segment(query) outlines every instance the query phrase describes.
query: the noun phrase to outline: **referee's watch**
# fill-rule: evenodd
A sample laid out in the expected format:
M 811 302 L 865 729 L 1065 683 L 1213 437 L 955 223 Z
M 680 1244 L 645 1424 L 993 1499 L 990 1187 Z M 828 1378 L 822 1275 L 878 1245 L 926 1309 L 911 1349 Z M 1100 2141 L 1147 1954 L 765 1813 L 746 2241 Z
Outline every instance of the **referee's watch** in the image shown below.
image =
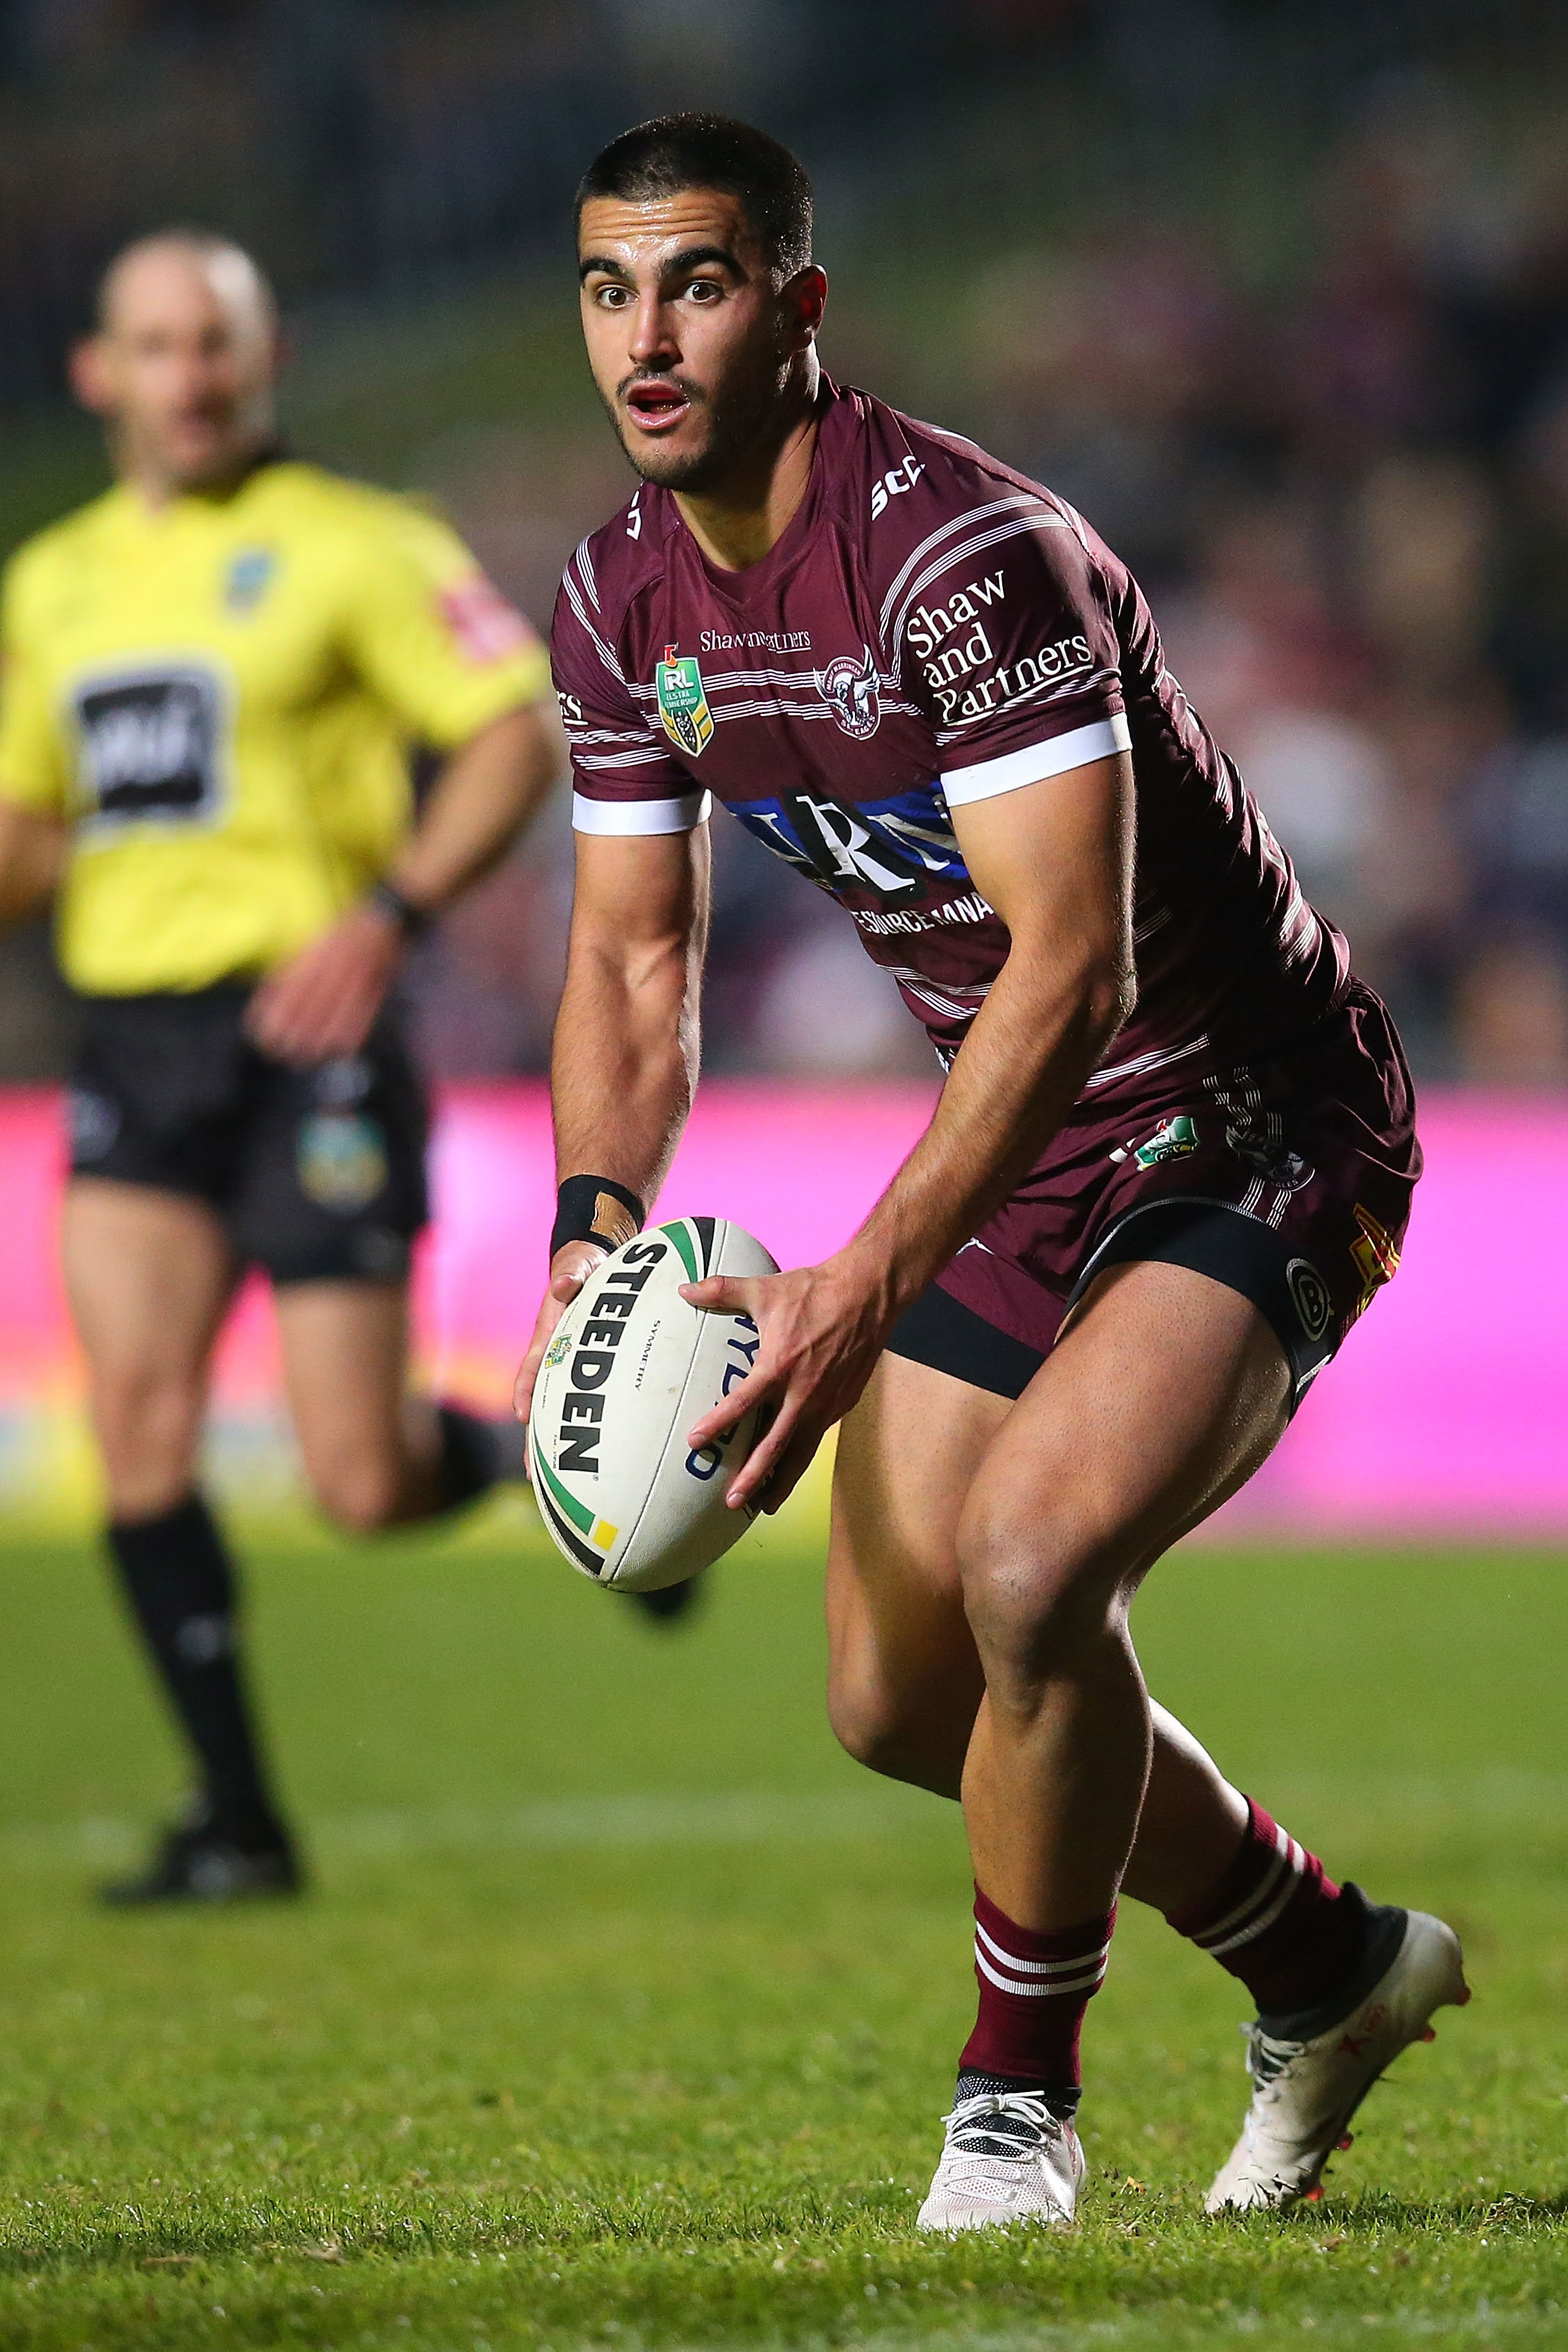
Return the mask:
M 393 882 L 384 877 L 376 881 L 366 894 L 366 904 L 389 919 L 405 940 L 412 942 L 427 931 L 434 919 L 432 912 L 415 905 Z

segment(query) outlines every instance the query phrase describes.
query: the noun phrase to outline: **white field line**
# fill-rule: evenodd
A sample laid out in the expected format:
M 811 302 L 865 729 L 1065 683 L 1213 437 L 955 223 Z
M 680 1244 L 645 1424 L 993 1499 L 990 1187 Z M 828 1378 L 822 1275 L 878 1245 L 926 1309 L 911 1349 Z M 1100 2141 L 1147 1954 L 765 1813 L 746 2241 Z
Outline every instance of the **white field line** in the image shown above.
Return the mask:
M 353 1858 L 504 1850 L 546 1853 L 574 1850 L 763 1846 L 775 1842 L 848 1841 L 897 1834 L 957 1834 L 957 1810 L 915 1791 L 868 1780 L 864 1787 L 818 1792 L 740 1791 L 584 1796 L 496 1808 L 458 1806 L 354 1811 L 305 1819 L 306 1843 L 317 1853 Z M 1359 1823 L 1386 1824 L 1389 1835 L 1476 1827 L 1533 1830 L 1568 1817 L 1568 1774 L 1497 1769 L 1468 1775 L 1362 1776 L 1344 1773 L 1296 1774 L 1263 1793 L 1286 1822 L 1303 1815 L 1302 1834 L 1314 1836 L 1317 1816 L 1350 1815 Z M 0 1826 L 0 1866 L 68 1860 L 107 1866 L 141 1852 L 147 1830 L 126 1818 L 89 1817 Z
M 862 1790 L 812 1793 L 753 1791 L 569 1798 L 505 1808 L 452 1806 L 349 1811 L 306 1821 L 306 1843 L 318 1853 L 353 1857 L 507 1850 L 545 1852 L 587 1849 L 765 1845 L 776 1842 L 861 1839 L 926 1828 L 948 1810 L 915 1794 L 873 1784 Z M 127 1820 L 100 1817 L 0 1827 L 0 1863 L 71 1859 L 107 1864 L 139 1851 L 146 1832 Z

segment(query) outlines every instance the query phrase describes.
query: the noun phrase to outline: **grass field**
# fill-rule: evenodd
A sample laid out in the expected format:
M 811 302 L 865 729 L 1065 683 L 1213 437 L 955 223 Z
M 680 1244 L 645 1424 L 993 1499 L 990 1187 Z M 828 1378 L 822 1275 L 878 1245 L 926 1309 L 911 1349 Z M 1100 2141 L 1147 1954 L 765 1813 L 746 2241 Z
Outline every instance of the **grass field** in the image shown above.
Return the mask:
M 216 1916 L 109 1917 L 85 1900 L 91 1877 L 125 1856 L 175 1784 L 175 1767 L 87 1547 L 10 1546 L 0 1658 L 0 2346 L 11 2347 L 665 2346 L 872 2343 L 970 2347 L 1314 2343 L 1568 2344 L 1568 1764 L 1561 1690 L 1568 1609 L 1562 1559 L 1542 1555 L 1183 1555 L 1140 1602 L 1140 1638 L 1156 1685 L 1338 1872 L 1447 1913 L 1465 1934 L 1479 2000 L 1376 2094 L 1322 2203 L 1287 2220 L 1205 2225 L 1199 2195 L 1235 2129 L 1245 2094 L 1236 1988 L 1131 1906 L 1087 2033 L 1091 2183 L 1080 2231 L 931 2247 L 911 2230 L 972 2004 L 963 1849 L 954 1814 L 854 1770 L 822 1727 L 816 1568 L 798 1527 L 728 1562 L 700 1623 L 668 1636 L 571 1577 L 515 1506 L 456 1542 L 351 1553 L 305 1537 L 253 1549 L 254 1612 L 267 1699 L 317 1873 L 310 1903 Z

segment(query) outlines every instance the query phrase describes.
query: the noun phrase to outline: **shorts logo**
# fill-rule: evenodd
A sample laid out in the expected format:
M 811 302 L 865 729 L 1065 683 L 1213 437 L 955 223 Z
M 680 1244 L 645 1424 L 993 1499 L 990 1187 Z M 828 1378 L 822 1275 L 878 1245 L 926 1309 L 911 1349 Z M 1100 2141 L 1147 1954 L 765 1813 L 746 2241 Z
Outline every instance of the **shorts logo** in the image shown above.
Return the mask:
M 879 678 L 874 656 L 868 647 L 865 647 L 859 663 L 848 656 L 837 657 L 817 677 L 817 685 L 839 728 L 855 740 L 864 740 L 875 734 L 880 723 Z
M 233 616 L 243 617 L 254 612 L 265 596 L 277 571 L 278 560 L 275 551 L 264 547 L 242 550 L 232 558 L 226 579 L 223 600 L 226 610 Z
M 384 1190 L 389 1173 L 384 1133 L 379 1122 L 364 1113 L 342 1110 L 316 1110 L 300 1122 L 295 1162 L 302 1191 L 318 1205 L 334 1213 L 352 1214 L 365 1208 Z
M 1331 1313 L 1331 1303 L 1327 1286 L 1315 1267 L 1306 1258 L 1295 1257 L 1289 1262 L 1286 1271 L 1287 1283 L 1301 1326 L 1308 1338 L 1315 1341 L 1321 1339 L 1328 1328 Z
M 694 656 L 679 656 L 675 646 L 667 646 L 663 659 L 656 667 L 655 686 L 658 709 L 665 731 L 679 749 L 696 759 L 712 739 L 714 725 L 698 661 Z
M 1363 1285 L 1355 1310 L 1358 1317 L 1369 1304 L 1378 1287 L 1393 1279 L 1400 1265 L 1400 1250 L 1391 1236 L 1367 1209 L 1357 1203 L 1353 1213 L 1361 1235 L 1350 1247 L 1350 1254 Z
M 1147 1170 L 1169 1161 L 1191 1156 L 1198 1148 L 1199 1139 L 1194 1121 L 1189 1115 L 1179 1114 L 1167 1120 L 1147 1142 L 1136 1150 L 1134 1156 L 1140 1168 Z
M 83 1087 L 72 1087 L 68 1095 L 68 1114 L 73 1162 L 77 1164 L 100 1160 L 109 1153 L 119 1135 L 122 1122 L 120 1108 L 108 1097 Z

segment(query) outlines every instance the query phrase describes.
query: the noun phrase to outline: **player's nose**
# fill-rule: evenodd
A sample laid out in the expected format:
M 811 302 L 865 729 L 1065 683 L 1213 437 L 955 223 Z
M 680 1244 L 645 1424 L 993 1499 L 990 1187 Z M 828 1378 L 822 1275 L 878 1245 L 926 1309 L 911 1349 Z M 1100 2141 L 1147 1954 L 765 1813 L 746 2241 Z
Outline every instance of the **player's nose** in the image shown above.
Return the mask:
M 670 306 L 664 301 L 657 289 L 649 289 L 641 295 L 632 314 L 628 354 L 638 366 L 647 366 L 662 360 L 674 360 L 679 351 Z

